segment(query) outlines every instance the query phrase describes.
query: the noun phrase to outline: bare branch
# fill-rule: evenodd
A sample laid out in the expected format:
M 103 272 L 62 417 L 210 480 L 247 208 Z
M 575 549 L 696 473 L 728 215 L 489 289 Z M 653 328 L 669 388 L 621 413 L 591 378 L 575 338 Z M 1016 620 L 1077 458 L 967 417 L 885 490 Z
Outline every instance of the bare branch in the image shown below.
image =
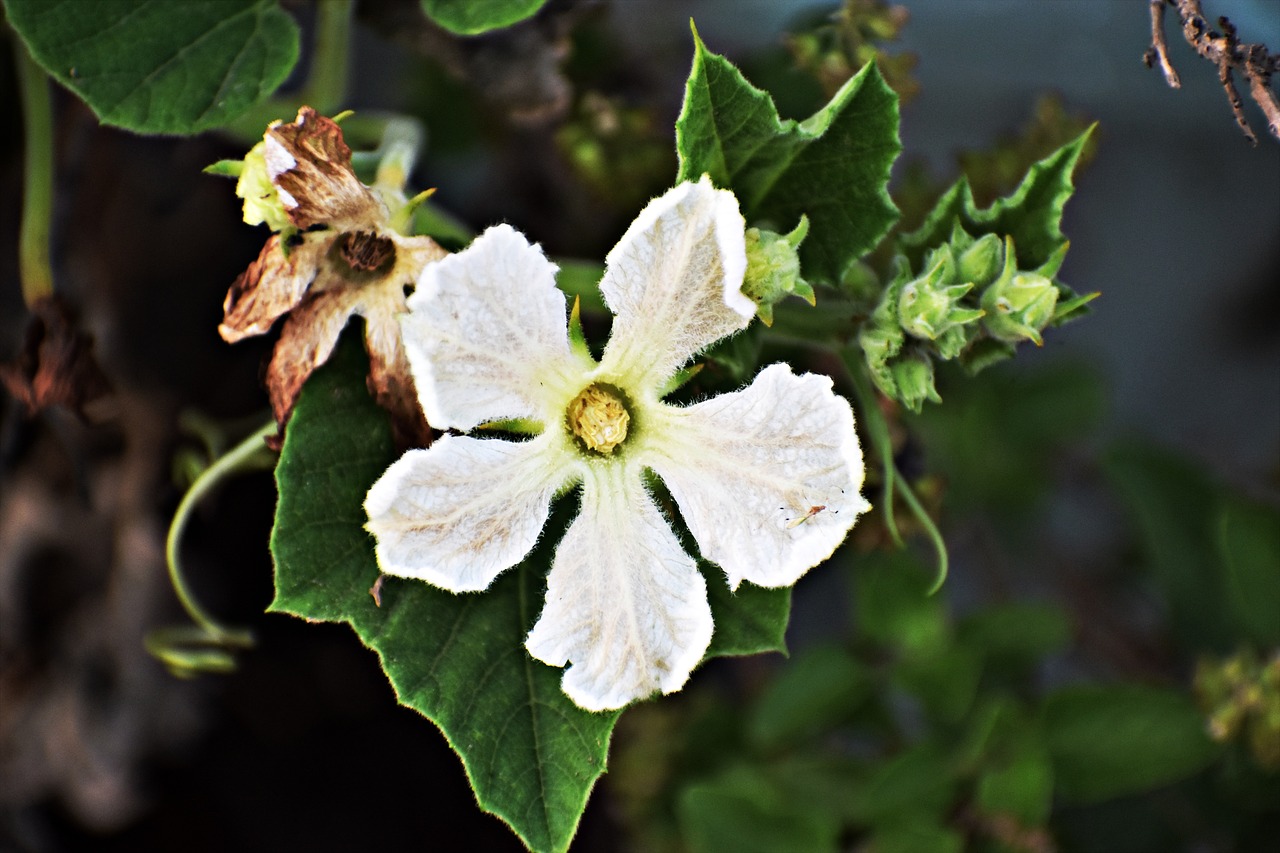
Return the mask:
M 1168 85 L 1180 89 L 1180 79 L 1169 58 L 1163 23 L 1165 6 L 1174 6 L 1177 11 L 1184 39 L 1203 58 L 1213 63 L 1218 68 L 1218 76 L 1238 125 L 1251 144 L 1257 145 L 1257 140 L 1243 112 L 1243 101 L 1235 84 L 1234 74 L 1238 71 L 1247 78 L 1251 97 L 1263 111 L 1272 135 L 1280 140 L 1280 103 L 1269 85 L 1271 75 L 1280 70 L 1280 54 L 1272 55 L 1263 44 L 1241 44 L 1235 26 L 1224 16 L 1217 20 L 1222 33 L 1212 29 L 1203 14 L 1200 0 L 1148 0 L 1152 27 L 1152 43 L 1143 56 L 1148 68 L 1158 62 Z
M 1144 62 L 1148 68 L 1152 67 L 1154 61 L 1158 59 L 1161 69 L 1168 84 L 1172 88 L 1177 89 L 1181 87 L 1181 82 L 1178 74 L 1169 60 L 1163 25 L 1166 0 L 1150 0 L 1149 7 L 1151 17 L 1152 33 L 1152 43 L 1144 56 Z

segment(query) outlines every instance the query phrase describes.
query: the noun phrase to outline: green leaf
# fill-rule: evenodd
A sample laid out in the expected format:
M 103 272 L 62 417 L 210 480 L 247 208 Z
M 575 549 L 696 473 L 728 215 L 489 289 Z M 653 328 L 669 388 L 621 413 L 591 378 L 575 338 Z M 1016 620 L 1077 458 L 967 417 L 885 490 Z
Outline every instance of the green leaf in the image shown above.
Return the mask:
M 1158 582 L 1170 608 L 1173 625 L 1185 647 L 1199 652 L 1207 650 L 1228 651 L 1234 643 L 1223 575 L 1219 560 L 1215 522 L 1221 497 L 1219 488 L 1205 473 L 1180 456 L 1139 441 L 1117 443 L 1104 458 L 1105 473 L 1135 521 L 1151 573 Z
M 1218 546 L 1227 571 L 1229 598 L 1241 633 L 1263 649 L 1280 646 L 1280 514 L 1274 507 L 1233 497 L 1225 503 L 1218 520 Z
M 1064 611 L 1056 605 L 1034 602 L 1018 602 L 990 607 L 962 619 L 957 626 L 957 635 L 961 642 L 979 649 L 987 659 L 998 664 L 1025 666 L 1037 664 L 1044 656 L 1065 650 L 1071 638 L 1071 626 Z
M 947 616 L 944 603 L 938 598 L 928 594 L 932 580 L 916 559 L 907 551 L 884 552 L 880 551 L 860 556 L 854 567 L 855 585 L 855 626 L 859 633 L 885 646 L 903 649 L 910 653 L 929 654 L 943 647 L 947 641 Z
M 56 79 L 82 98 L 103 123 L 149 134 L 191 134 L 226 124 L 272 93 L 282 83 L 297 61 L 299 36 L 293 20 L 272 0 L 139 0 L 3 0 L 9 20 L 37 62 Z
M 862 848 L 868 853 L 919 853 L 924 850 L 933 853 L 963 853 L 965 846 L 964 836 L 958 831 L 935 823 L 924 823 L 913 822 L 882 828 L 872 833 L 869 842 Z
M 1005 815 L 1012 816 L 1023 826 L 1040 826 L 1047 820 L 1051 809 L 1054 786 L 1052 762 L 1045 748 L 1038 741 L 1024 740 L 1013 754 L 1004 760 L 984 770 L 977 781 L 976 802 L 981 811 L 993 817 Z
M 747 582 L 740 585 L 736 593 L 729 590 L 723 571 L 710 563 L 700 562 L 700 567 L 705 577 L 715 628 L 705 659 L 722 656 L 737 656 L 777 651 L 786 654 L 785 634 L 790 614 L 791 588 L 766 589 Z
M 1103 687 L 1089 686 L 1064 689 L 1049 697 L 1043 712 L 1043 727 L 1060 796 L 1074 802 L 1094 802 L 1137 793 L 1182 780 L 1207 767 L 1219 750 L 1206 734 L 1204 718 L 1187 696 L 1171 690 L 1131 685 Z
M 539 610 L 551 537 L 521 565 L 506 573 L 484 594 L 457 596 L 420 582 L 385 578 L 379 607 L 370 593 L 379 575 L 362 505 L 367 489 L 396 457 L 386 418 L 364 389 L 367 361 L 350 331 L 328 364 L 317 371 L 305 387 L 287 431 L 277 475 L 280 497 L 272 540 L 277 590 L 270 609 L 311 620 L 348 622 L 365 644 L 376 651 L 400 701 L 435 722 L 461 757 L 480 806 L 507 821 L 526 844 L 537 851 L 566 849 L 594 782 L 604 770 L 609 738 L 618 713 L 594 714 L 579 710 L 560 690 L 561 671 L 530 659 L 522 642 Z
M 753 708 L 748 730 L 753 741 L 765 749 L 772 749 L 812 737 L 847 720 L 869 695 L 874 681 L 865 666 L 843 649 L 834 645 L 811 649 L 784 668 Z
M 769 94 L 752 86 L 729 60 L 708 51 L 694 30 L 695 56 L 676 130 L 679 159 L 678 180 L 696 180 L 706 172 L 717 186 L 733 190 L 748 224 L 785 232 L 806 214 L 811 222 L 810 234 L 800 249 L 802 273 L 807 281 L 837 282 L 846 267 L 874 247 L 896 221 L 899 213 L 886 191 L 890 169 L 901 148 L 898 136 L 898 100 L 872 63 L 867 65 L 837 92 L 827 105 L 803 122 L 780 118 Z
M 532 16 L 545 4 L 547 0 L 420 0 L 423 10 L 435 23 L 452 32 L 464 35 L 473 35 L 509 26 Z
M 911 261 L 913 270 L 919 271 L 927 250 L 948 241 L 957 219 L 968 234 L 976 239 L 988 233 L 1012 237 L 1015 243 L 1019 270 L 1035 269 L 1049 260 L 1067 241 L 1060 228 L 1063 207 L 1073 191 L 1072 173 L 1093 127 L 1033 165 L 1015 191 L 984 209 L 977 208 L 967 178 L 962 177 L 943 195 L 918 230 L 900 237 L 901 246 Z
M 727 850 L 749 853 L 782 853 L 786 851 L 835 851 L 839 825 L 834 816 L 810 801 L 788 797 L 761 772 L 745 768 L 725 775 L 713 781 L 690 786 L 682 792 L 678 805 L 678 813 L 684 841 L 693 853 L 716 853 Z
M 935 745 L 924 743 L 911 747 L 876 767 L 863 784 L 851 806 L 858 822 L 881 827 L 898 826 L 909 823 L 927 823 L 932 819 L 940 819 L 951 805 L 956 785 L 954 774 L 945 755 Z

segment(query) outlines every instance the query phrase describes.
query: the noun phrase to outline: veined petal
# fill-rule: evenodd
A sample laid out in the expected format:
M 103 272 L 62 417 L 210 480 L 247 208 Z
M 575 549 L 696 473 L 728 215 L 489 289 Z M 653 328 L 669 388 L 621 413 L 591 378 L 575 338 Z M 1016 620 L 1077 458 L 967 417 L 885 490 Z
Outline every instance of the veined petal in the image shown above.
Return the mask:
M 286 254 L 279 235 L 269 237 L 258 256 L 230 287 L 224 302 L 224 319 L 218 328 L 221 336 L 230 343 L 267 332 L 277 318 L 294 308 L 302 299 L 315 279 L 332 241 L 332 234 L 305 234 L 298 245 L 292 246 Z
M 591 712 L 619 708 L 659 690 L 667 694 L 681 688 L 709 645 L 713 625 L 704 581 L 691 557 L 685 553 L 642 483 L 639 468 L 616 465 L 593 466 L 585 476 L 581 511 L 560 542 L 548 580 L 546 604 L 525 644 L 533 657 L 555 667 L 570 664 L 563 677 L 562 689 L 579 706 Z
M 318 286 L 293 309 L 282 325 L 281 332 L 266 372 L 265 380 L 274 415 L 278 423 L 283 424 L 289 417 L 304 384 L 315 368 L 327 361 L 335 346 L 339 336 L 359 302 L 359 294 L 355 288 Z
M 500 225 L 489 228 L 465 250 L 425 267 L 416 292 L 407 301 L 411 313 L 402 320 L 403 337 L 423 407 L 433 427 L 467 430 L 487 421 L 509 418 L 545 419 L 581 388 L 572 387 L 590 367 L 573 359 L 568 340 L 565 298 L 555 286 L 555 265 L 511 226 Z
M 715 189 L 706 176 L 698 183 L 683 183 L 648 204 L 607 257 L 607 268 L 599 288 L 616 317 L 601 365 L 601 377 L 616 376 L 623 387 L 656 389 L 693 355 L 723 337 L 748 327 L 757 306 L 740 291 L 746 266 L 743 220 L 735 197 L 728 191 Z
M 268 174 L 291 221 L 302 230 L 318 223 L 327 224 L 339 231 L 364 228 L 373 229 L 387 220 L 387 211 L 380 199 L 357 179 L 351 164 L 351 152 L 338 125 L 312 108 L 303 106 L 292 123 L 275 122 L 266 130 L 264 153 Z
M 663 419 L 652 431 L 658 437 L 644 450 L 644 460 L 666 483 L 704 557 L 721 565 L 733 590 L 745 579 L 764 587 L 790 586 L 806 571 L 831 555 L 868 504 L 859 494 L 865 472 L 849 403 L 832 392 L 829 377 L 807 374 L 796 377 L 785 363 L 764 368 L 749 387 L 683 409 L 663 405 L 649 417 Z
M 517 563 L 532 549 L 546 521 L 552 496 L 574 475 L 572 469 L 560 464 L 559 434 L 546 433 L 528 442 L 516 442 L 445 435 L 427 449 L 408 450 L 370 489 L 364 505 L 369 518 L 366 528 L 376 537 L 376 558 L 385 574 L 424 580 L 438 587 L 455 592 L 485 590 L 501 572 Z

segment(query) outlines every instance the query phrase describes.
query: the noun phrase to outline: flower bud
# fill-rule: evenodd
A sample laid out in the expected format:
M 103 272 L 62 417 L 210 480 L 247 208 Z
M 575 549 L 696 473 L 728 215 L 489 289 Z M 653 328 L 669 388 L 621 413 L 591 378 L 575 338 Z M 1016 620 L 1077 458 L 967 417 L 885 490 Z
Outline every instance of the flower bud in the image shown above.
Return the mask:
M 236 187 L 236 195 L 244 200 L 243 209 L 243 220 L 250 225 L 266 224 L 274 231 L 282 231 L 291 226 L 291 221 L 268 172 L 265 156 L 265 141 L 260 141 L 246 154 Z
M 1000 277 L 983 291 L 981 304 L 986 313 L 983 319 L 985 328 L 994 338 L 1013 343 L 1026 339 L 1031 340 L 1038 346 L 1042 344 L 1041 331 L 1053 318 L 1059 291 L 1051 279 L 1037 272 L 1018 272 L 1012 239 L 1006 237 L 1004 267 Z
M 957 262 L 957 275 L 960 280 L 970 282 L 979 288 L 984 287 L 997 279 L 1001 272 L 1004 260 L 1003 242 L 997 234 L 987 234 L 960 252 Z
M 927 274 L 906 284 L 900 293 L 898 306 L 899 320 L 904 330 L 915 337 L 934 341 L 951 330 L 982 317 L 984 311 L 961 306 L 960 301 L 973 287 L 971 283 L 946 284 L 945 280 L 950 267 L 950 252 L 947 251 Z
M 745 234 L 747 263 L 742 292 L 757 303 L 757 314 L 766 325 L 772 325 L 772 306 L 790 294 L 798 296 L 815 305 L 815 295 L 812 287 L 801 278 L 798 249 L 808 232 L 808 219 L 803 215 L 796 229 L 785 235 L 757 228 L 749 228 Z
M 934 376 L 932 364 L 926 355 L 909 355 L 889 365 L 889 369 L 897 390 L 896 399 L 913 412 L 920 412 L 926 399 L 939 404 L 941 400 L 934 385 Z

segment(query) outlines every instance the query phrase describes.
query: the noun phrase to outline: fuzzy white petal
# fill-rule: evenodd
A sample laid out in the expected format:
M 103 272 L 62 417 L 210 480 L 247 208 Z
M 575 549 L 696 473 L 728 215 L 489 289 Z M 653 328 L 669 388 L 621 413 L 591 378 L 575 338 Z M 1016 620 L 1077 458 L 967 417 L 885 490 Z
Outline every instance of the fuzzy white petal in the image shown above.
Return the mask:
M 407 300 L 410 313 L 401 320 L 403 338 L 427 421 L 437 428 L 470 429 L 483 422 L 508 418 L 545 418 L 550 402 L 576 390 L 561 387 L 584 372 L 572 357 L 568 341 L 565 297 L 555 286 L 555 267 L 540 250 L 508 225 L 491 226 L 464 251 L 425 266 L 415 293 Z
M 581 510 L 559 545 L 550 574 L 545 606 L 525 645 L 533 657 L 555 667 L 570 664 L 562 679 L 562 689 L 579 706 L 591 712 L 619 708 L 659 690 L 667 694 L 681 688 L 709 645 L 713 624 L 704 581 L 691 557 L 685 553 L 641 481 L 638 467 L 606 464 L 592 469 L 585 476 Z
M 757 306 L 740 291 L 746 266 L 744 223 L 735 197 L 728 191 L 715 189 L 706 176 L 698 183 L 683 183 L 650 202 L 607 257 L 607 269 L 599 287 L 616 318 L 602 362 L 601 376 L 616 376 L 624 386 L 651 389 L 658 387 L 693 355 L 720 339 L 747 327 Z
M 446 435 L 427 449 L 410 450 L 394 463 L 370 489 L 364 505 L 369 518 L 366 528 L 376 537 L 376 558 L 383 573 L 420 579 L 452 592 L 485 590 L 499 573 L 520 561 L 532 549 L 545 523 L 553 494 L 572 477 L 572 471 L 559 463 L 558 435 L 544 434 L 528 442 L 485 440 Z
M 809 374 L 794 376 L 786 364 L 773 364 L 761 372 L 749 387 L 682 409 L 665 406 L 655 415 L 663 420 L 644 460 L 666 483 L 704 557 L 720 565 L 734 590 L 743 579 L 765 587 L 791 586 L 806 571 L 831 555 L 868 504 L 859 494 L 865 472 L 849 403 L 832 392 L 830 378 Z

